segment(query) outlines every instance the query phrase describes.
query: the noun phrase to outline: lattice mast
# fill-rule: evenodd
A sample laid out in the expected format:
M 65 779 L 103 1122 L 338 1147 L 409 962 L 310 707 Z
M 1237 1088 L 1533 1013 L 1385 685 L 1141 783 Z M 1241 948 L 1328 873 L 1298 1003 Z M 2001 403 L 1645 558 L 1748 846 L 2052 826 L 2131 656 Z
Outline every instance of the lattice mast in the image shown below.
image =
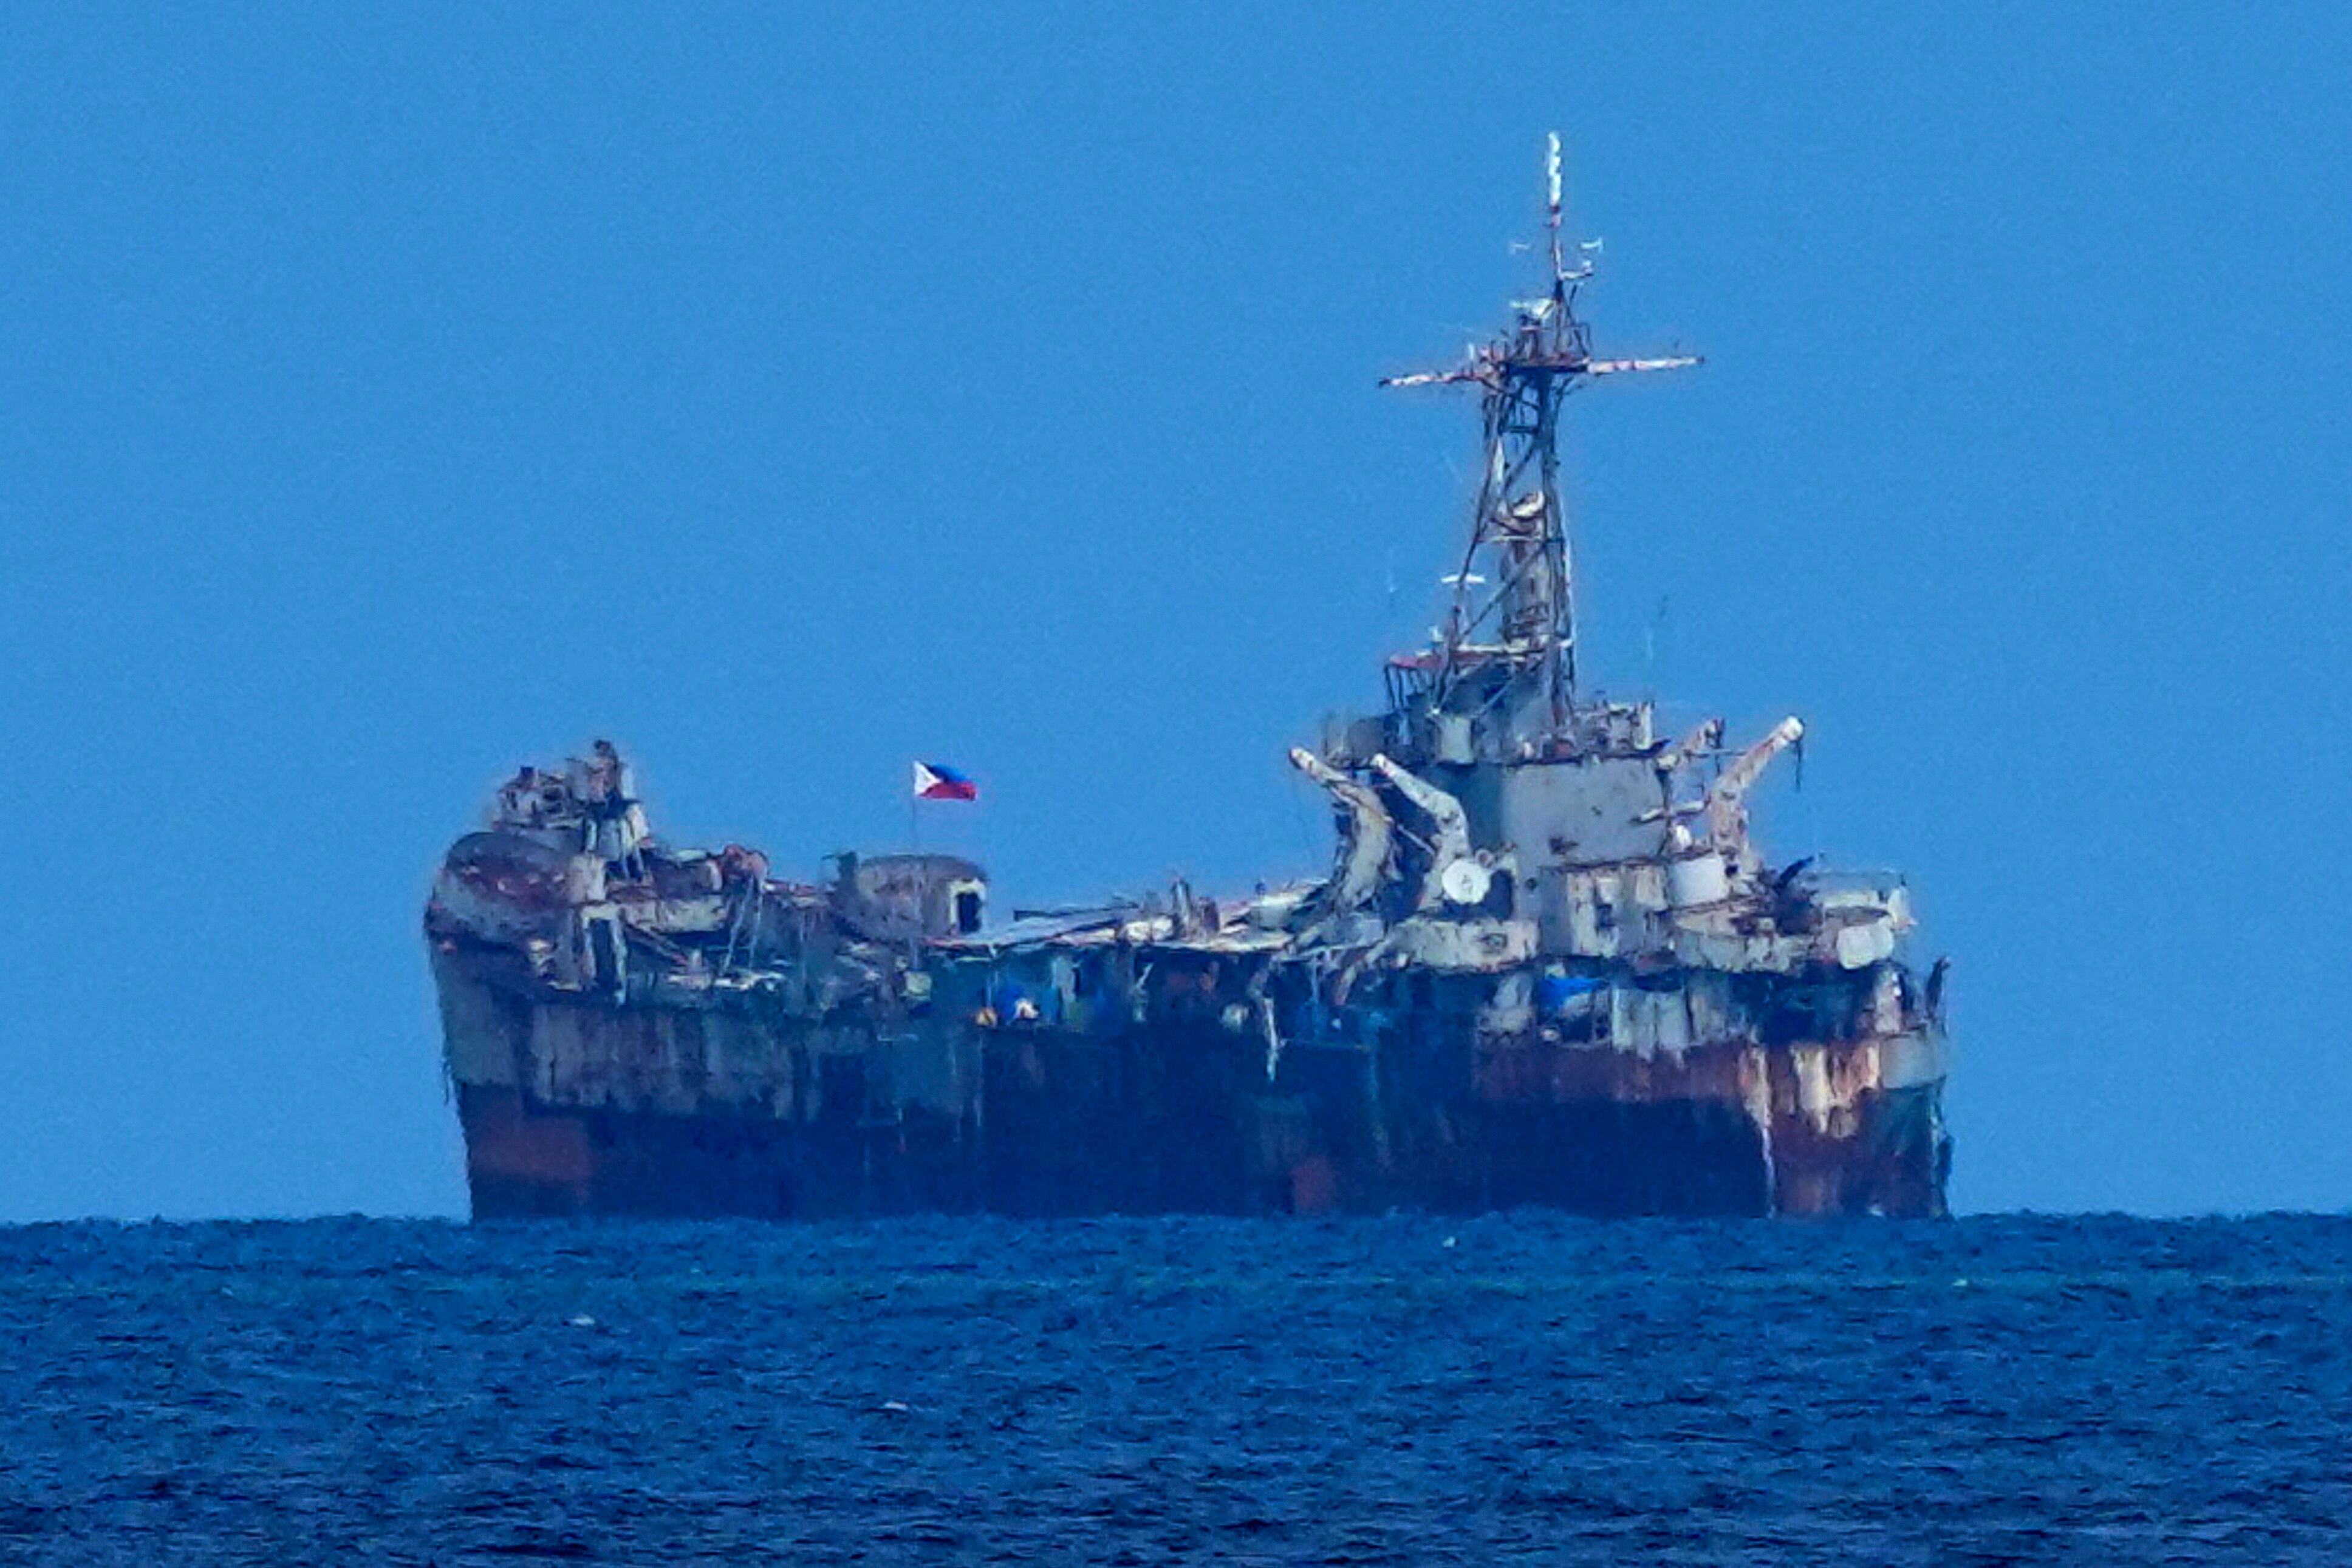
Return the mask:
M 1534 679 L 1549 699 L 1554 733 L 1566 730 L 1574 705 L 1577 672 L 1572 562 L 1559 479 L 1557 443 L 1560 404 L 1589 376 L 1684 368 L 1700 363 L 1698 356 L 1606 360 L 1592 358 L 1589 329 L 1575 314 L 1580 288 L 1592 276 L 1597 242 L 1581 246 L 1571 268 L 1564 238 L 1560 140 L 1554 132 L 1547 143 L 1545 225 L 1550 269 L 1549 291 L 1540 298 L 1513 301 L 1514 322 L 1498 339 L 1474 348 L 1457 369 L 1384 379 L 1388 388 L 1475 382 L 1482 389 L 1483 465 L 1468 542 L 1460 569 L 1446 579 L 1453 592 L 1440 636 L 1433 705 L 1442 710 L 1468 675 L 1502 664 L 1517 681 Z

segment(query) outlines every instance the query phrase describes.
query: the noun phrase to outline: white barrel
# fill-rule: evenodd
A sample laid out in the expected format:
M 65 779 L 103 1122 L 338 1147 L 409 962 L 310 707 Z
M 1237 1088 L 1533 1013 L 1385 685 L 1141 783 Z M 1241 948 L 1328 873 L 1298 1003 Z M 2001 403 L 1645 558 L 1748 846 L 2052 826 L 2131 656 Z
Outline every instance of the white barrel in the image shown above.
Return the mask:
M 1671 908 L 1681 909 L 1718 903 L 1727 899 L 1729 894 L 1727 866 L 1720 852 L 1710 850 L 1668 861 L 1666 868 L 1667 894 Z

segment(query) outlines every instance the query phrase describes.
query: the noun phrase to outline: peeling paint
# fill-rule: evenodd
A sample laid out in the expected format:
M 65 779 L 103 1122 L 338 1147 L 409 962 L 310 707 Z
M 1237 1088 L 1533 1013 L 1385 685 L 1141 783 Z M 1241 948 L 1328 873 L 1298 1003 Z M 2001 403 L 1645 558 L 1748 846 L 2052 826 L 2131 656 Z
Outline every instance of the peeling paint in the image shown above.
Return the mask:
M 1943 1119 L 1945 966 L 1918 982 L 1904 956 L 1916 919 L 1903 879 L 1771 862 L 1752 831 L 1750 800 L 1769 767 L 1806 735 L 1792 716 L 1735 750 L 1719 718 L 1662 742 L 1650 704 L 1608 700 L 1582 681 L 1556 436 L 1562 399 L 1586 378 L 1691 367 L 1690 357 L 1596 359 L 1577 310 L 1591 266 L 1567 267 L 1554 198 L 1549 288 L 1459 367 L 1388 384 L 1473 387 L 1480 399 L 1483 476 L 1431 643 L 1387 659 L 1385 710 L 1328 726 L 1323 748 L 1289 756 L 1330 798 L 1337 842 L 1328 877 L 1233 896 L 1202 896 L 1186 883 L 1084 909 L 995 915 L 984 869 L 945 855 L 840 856 L 824 880 L 778 880 L 755 849 L 681 850 L 655 836 L 630 766 L 608 741 L 556 768 L 521 768 L 440 867 L 425 916 L 477 1212 L 814 1215 L 944 1207 L 1033 1211 L 1479 1208 L 1533 1201 L 1592 1213 L 1942 1213 L 1950 1147 Z

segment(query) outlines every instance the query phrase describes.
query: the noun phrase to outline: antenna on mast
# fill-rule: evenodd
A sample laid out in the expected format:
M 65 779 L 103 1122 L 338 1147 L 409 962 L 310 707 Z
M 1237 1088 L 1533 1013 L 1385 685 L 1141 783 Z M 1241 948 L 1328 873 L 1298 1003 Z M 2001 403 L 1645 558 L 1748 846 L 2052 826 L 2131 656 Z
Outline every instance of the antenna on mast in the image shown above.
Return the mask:
M 1599 360 L 1591 355 L 1589 329 L 1574 314 L 1577 287 L 1594 274 L 1593 246 L 1584 246 L 1573 270 L 1568 264 L 1564 235 L 1560 138 L 1554 131 L 1546 142 L 1545 221 L 1552 274 L 1547 298 L 1513 302 L 1514 319 L 1498 338 L 1472 349 L 1465 361 L 1453 370 L 1385 378 L 1384 388 L 1469 383 L 1480 386 L 1486 457 L 1467 547 L 1459 570 L 1448 576 L 1454 598 L 1427 667 L 1432 711 L 1478 712 L 1505 706 L 1515 687 L 1535 686 L 1549 705 L 1540 741 L 1566 741 L 1575 706 L 1575 628 L 1570 557 L 1558 475 L 1557 438 L 1560 402 L 1589 376 L 1685 368 L 1702 362 L 1698 356 Z
M 1547 225 L 1549 232 L 1550 256 L 1556 289 L 1565 281 L 1565 268 L 1561 237 L 1563 200 L 1562 193 L 1561 143 L 1558 132 L 1548 132 L 1547 175 L 1548 197 Z

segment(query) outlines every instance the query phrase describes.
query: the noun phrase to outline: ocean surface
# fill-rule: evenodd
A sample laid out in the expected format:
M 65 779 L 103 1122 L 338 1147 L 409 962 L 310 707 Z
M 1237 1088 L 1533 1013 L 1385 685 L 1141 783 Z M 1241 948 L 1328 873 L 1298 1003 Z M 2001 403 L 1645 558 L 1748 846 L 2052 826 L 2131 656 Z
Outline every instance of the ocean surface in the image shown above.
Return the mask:
M 866 1224 L 486 1227 L 381 1221 L 0 1228 L 0 1563 L 1938 1563 L 2352 1562 L 2352 1218 L 2287 1217 L 2191 1223 L 2007 1217 L 1943 1224 L 1596 1223 L 1525 1215 L 1326 1221 L 922 1219 Z

